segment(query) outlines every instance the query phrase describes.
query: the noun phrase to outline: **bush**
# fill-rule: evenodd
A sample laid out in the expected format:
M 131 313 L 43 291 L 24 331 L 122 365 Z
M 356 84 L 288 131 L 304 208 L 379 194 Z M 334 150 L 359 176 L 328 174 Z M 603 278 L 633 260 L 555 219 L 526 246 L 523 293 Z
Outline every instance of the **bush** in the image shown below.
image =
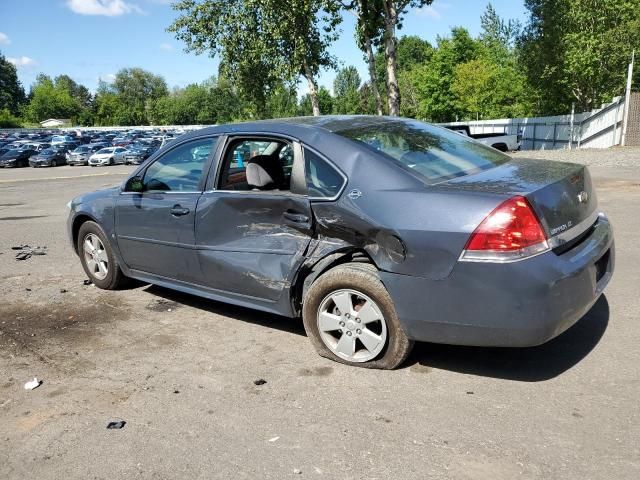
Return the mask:
M 21 120 L 13 115 L 11 113 L 8 109 L 0 110 L 0 128 L 21 128 L 22 124 Z

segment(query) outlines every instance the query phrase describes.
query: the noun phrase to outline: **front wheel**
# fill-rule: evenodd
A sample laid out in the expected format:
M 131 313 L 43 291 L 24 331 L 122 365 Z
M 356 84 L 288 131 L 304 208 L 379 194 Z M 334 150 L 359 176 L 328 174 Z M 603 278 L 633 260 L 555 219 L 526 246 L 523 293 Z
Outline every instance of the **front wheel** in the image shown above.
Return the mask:
M 303 319 L 305 330 L 315 349 L 321 356 L 350 365 L 370 368 L 393 369 L 399 366 L 410 353 L 413 343 L 406 335 L 399 322 L 392 299 L 380 279 L 376 268 L 372 265 L 351 263 L 335 267 L 323 274 L 311 285 L 303 301 Z
M 126 278 L 118 265 L 111 247 L 106 238 L 106 236 L 98 224 L 91 221 L 87 221 L 81 225 L 78 236 L 77 245 L 77 249 L 84 270 L 94 284 L 101 289 L 112 290 L 116 289 L 122 285 Z

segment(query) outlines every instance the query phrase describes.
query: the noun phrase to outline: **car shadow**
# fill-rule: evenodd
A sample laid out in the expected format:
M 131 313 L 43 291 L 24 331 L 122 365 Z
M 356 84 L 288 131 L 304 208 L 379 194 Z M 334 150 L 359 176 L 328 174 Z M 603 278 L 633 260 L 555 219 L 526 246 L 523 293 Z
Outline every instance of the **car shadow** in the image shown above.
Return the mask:
M 168 301 L 187 306 L 211 313 L 228 317 L 234 319 L 303 336 L 306 336 L 301 319 L 293 319 L 278 315 L 216 301 L 154 285 L 145 284 L 144 291 L 150 294 Z
M 540 346 L 527 348 L 496 348 L 455 346 L 426 343 L 417 343 L 405 366 L 416 364 L 434 368 L 473 375 L 527 382 L 536 382 L 545 381 L 558 376 L 571 368 L 587 356 L 599 342 L 607 328 L 609 320 L 609 303 L 603 294 L 588 313 L 574 325 L 558 337 Z

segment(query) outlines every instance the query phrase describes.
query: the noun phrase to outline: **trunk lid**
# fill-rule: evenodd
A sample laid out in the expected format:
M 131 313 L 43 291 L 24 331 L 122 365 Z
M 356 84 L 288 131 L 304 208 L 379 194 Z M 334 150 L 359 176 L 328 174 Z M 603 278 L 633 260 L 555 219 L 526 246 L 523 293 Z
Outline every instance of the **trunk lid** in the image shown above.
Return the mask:
M 586 166 L 579 164 L 527 159 L 515 159 L 510 162 L 476 174 L 450 180 L 439 185 L 444 188 L 499 194 L 509 197 L 519 195 L 526 197 L 539 218 L 546 233 L 549 238 L 563 233 L 575 226 L 592 218 L 597 208 L 597 200 L 590 175 Z

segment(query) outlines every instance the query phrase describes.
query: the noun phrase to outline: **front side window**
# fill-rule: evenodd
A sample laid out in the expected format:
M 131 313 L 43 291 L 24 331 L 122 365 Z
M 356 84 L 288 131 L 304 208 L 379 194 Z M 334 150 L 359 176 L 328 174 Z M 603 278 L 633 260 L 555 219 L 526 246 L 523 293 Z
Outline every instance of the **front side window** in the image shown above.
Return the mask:
M 148 167 L 143 179 L 144 191 L 154 192 L 181 191 L 198 191 L 205 163 L 216 146 L 217 138 L 206 138 L 192 141 L 176 147 L 165 154 Z
M 312 198 L 332 198 L 339 194 L 345 181 L 341 174 L 334 168 L 312 151 L 305 148 L 304 150 L 306 179 L 308 192 L 308 196 Z

